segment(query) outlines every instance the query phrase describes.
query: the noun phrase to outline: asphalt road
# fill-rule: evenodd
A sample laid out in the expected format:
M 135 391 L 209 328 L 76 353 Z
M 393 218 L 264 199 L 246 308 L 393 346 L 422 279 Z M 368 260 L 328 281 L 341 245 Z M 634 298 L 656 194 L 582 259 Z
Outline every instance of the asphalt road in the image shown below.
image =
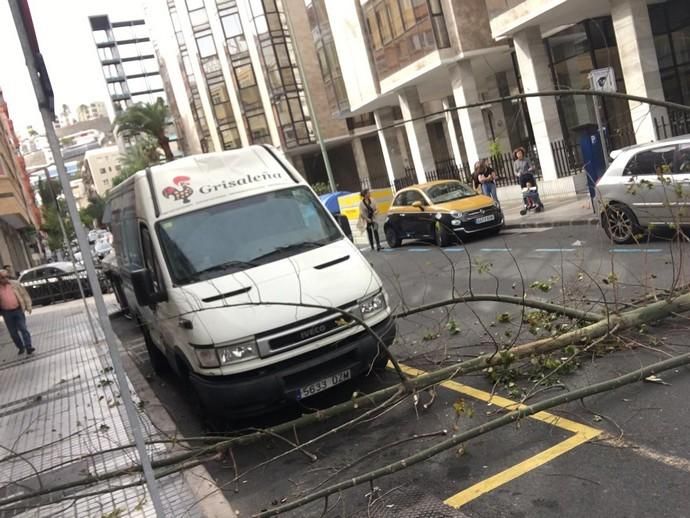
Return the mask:
M 411 516 L 435 509 L 433 516 L 461 516 L 441 502 L 450 498 L 469 517 L 690 517 L 687 492 L 690 469 L 690 414 L 686 395 L 690 389 L 690 368 L 662 374 L 662 383 L 639 383 L 551 411 L 562 419 L 527 419 L 483 436 L 404 471 L 375 481 L 373 492 L 368 483 L 329 498 L 327 516 Z M 583 309 L 602 310 L 601 300 L 620 307 L 653 291 L 688 283 L 687 248 L 658 237 L 641 246 L 612 246 L 598 227 L 566 227 L 511 233 L 472 241 L 441 251 L 424 243 L 412 243 L 397 250 L 365 253 L 384 280 L 396 310 L 442 300 L 454 294 L 479 293 L 521 294 L 561 301 Z M 298 452 L 241 476 L 238 484 L 233 483 L 234 469 L 230 463 L 210 463 L 208 468 L 240 516 L 247 516 L 325 485 L 379 467 L 442 440 L 441 432 L 468 429 L 500 414 L 500 404 L 482 401 L 493 394 L 510 397 L 506 386 L 493 384 L 483 373 L 458 379 L 461 385 L 440 388 L 435 395 L 421 394 L 417 408 L 408 400 L 375 419 L 316 444 L 309 450 L 319 458 L 314 463 Z M 406 366 L 426 370 L 533 337 L 518 307 L 488 301 L 435 310 L 401 320 L 395 353 Z M 687 352 L 689 334 L 687 321 L 681 317 L 627 334 L 625 342 L 602 344 L 601 353 L 582 360 L 576 372 L 558 377 L 557 384 L 537 394 L 538 398 L 618 375 L 673 354 Z M 207 431 L 174 376 L 153 376 L 140 334 L 130 321 L 118 316 L 112 322 L 128 352 L 184 434 L 197 436 Z M 308 404 L 317 408 L 348 398 L 354 390 L 369 392 L 396 381 L 392 372 L 332 389 Z M 285 444 L 269 439 L 263 443 L 233 452 L 241 474 L 285 450 Z M 282 412 L 238 425 L 259 427 L 299 415 L 304 409 L 289 408 Z M 324 500 L 290 513 L 286 516 L 322 517 Z M 298 432 L 300 442 L 322 433 L 339 421 L 332 421 Z M 530 387 L 528 380 L 518 380 L 517 386 Z

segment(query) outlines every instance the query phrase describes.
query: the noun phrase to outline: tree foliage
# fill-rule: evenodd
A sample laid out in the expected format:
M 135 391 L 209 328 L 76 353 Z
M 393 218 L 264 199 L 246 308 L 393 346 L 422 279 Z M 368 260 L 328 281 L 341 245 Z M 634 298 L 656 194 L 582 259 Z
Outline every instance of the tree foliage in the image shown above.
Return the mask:
M 103 215 L 105 207 L 105 200 L 100 196 L 96 194 L 95 196 L 91 198 L 88 206 L 79 211 L 81 222 L 87 227 L 93 227 L 94 223 L 101 224 L 103 219 Z
M 118 134 L 125 137 L 133 137 L 143 135 L 148 135 L 154 138 L 158 145 L 163 151 L 167 161 L 173 160 L 173 156 L 169 139 L 166 134 L 166 130 L 170 117 L 169 109 L 162 99 L 158 98 L 155 103 L 137 103 L 118 115 L 115 120 L 115 127 Z
M 156 141 L 149 137 L 144 137 L 133 146 L 129 147 L 126 152 L 120 157 L 121 167 L 121 173 L 112 180 L 112 185 L 115 186 L 121 183 L 130 176 L 160 161 Z

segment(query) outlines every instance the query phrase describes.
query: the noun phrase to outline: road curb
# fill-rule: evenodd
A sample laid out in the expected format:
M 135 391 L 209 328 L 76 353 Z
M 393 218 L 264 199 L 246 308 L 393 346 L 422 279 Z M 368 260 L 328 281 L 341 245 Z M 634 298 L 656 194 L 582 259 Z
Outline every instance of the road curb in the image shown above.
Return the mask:
M 587 225 L 591 226 L 595 226 L 599 225 L 599 220 L 595 217 L 586 219 L 568 220 L 534 222 L 506 223 L 503 228 L 508 229 L 535 228 L 547 228 L 558 227 L 579 226 L 583 226 Z
M 187 485 L 196 499 L 199 510 L 205 518 L 219 518 L 236 517 L 235 512 L 219 487 L 213 482 L 213 478 L 202 464 L 181 472 Z M 180 444 L 184 444 L 184 437 L 178 434 L 178 429 L 167 410 L 157 397 L 147 381 L 127 353 L 118 337 L 118 345 L 125 371 L 136 393 L 141 400 L 147 402 L 143 410 L 157 430 L 174 434 L 180 438 Z

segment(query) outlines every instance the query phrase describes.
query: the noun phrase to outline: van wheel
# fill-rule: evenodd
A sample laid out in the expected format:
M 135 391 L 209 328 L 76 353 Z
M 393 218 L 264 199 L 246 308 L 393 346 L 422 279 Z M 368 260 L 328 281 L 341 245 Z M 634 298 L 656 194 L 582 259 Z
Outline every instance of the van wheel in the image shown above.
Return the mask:
M 602 217 L 602 224 L 606 233 L 613 242 L 617 244 L 628 244 L 633 242 L 640 229 L 639 225 L 634 214 L 627 206 L 621 205 L 609 205 Z
M 398 248 L 401 244 L 401 239 L 398 235 L 394 228 L 390 225 L 387 225 L 384 230 L 387 243 L 390 248 Z
M 161 350 L 154 344 L 149 331 L 145 324 L 141 323 L 141 329 L 144 336 L 145 344 L 151 363 L 153 369 L 156 374 L 159 375 L 166 373 L 170 368 L 169 362 Z
M 450 236 L 448 231 L 440 221 L 436 221 L 434 229 L 434 234 L 435 242 L 438 247 L 445 247 L 449 245 L 450 241 Z

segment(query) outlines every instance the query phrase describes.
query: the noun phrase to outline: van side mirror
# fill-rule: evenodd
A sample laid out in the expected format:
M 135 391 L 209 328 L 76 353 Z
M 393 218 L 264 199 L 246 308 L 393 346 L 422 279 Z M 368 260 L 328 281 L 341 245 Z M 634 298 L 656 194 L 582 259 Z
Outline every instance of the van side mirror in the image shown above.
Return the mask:
M 424 205 L 422 201 L 416 201 L 412 203 L 412 207 L 419 209 L 419 210 L 424 211 Z
M 167 294 L 163 291 L 156 291 L 151 272 L 147 269 L 142 269 L 131 272 L 132 284 L 137 302 L 141 306 L 151 306 L 167 300 Z

